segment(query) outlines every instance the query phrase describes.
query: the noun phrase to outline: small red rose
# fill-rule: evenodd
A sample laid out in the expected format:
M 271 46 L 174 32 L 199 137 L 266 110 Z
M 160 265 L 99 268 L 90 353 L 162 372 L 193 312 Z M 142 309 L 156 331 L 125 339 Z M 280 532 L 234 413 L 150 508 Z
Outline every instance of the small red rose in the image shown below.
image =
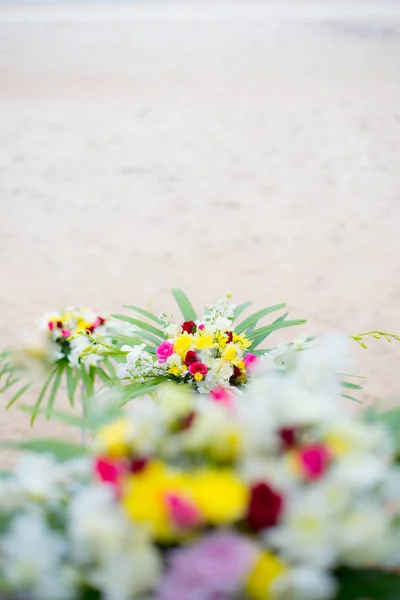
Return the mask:
M 283 507 L 283 496 L 266 483 L 261 482 L 256 484 L 251 488 L 251 492 L 247 518 L 247 522 L 250 529 L 256 532 L 265 528 L 274 526 L 278 523 Z
M 227 331 L 223 334 L 227 337 L 227 343 L 231 343 L 233 340 L 233 333 L 231 331 Z
M 186 354 L 184 361 L 184 363 L 187 367 L 188 366 L 197 362 L 198 362 L 198 357 L 195 351 L 193 351 L 189 350 Z
M 192 376 L 196 378 L 197 373 L 198 374 L 202 376 L 202 378 L 206 376 L 208 369 L 206 365 L 200 362 L 196 362 L 192 364 L 191 364 L 189 368 L 189 371 Z
M 194 321 L 186 321 L 181 325 L 182 332 L 185 332 L 189 334 L 192 334 L 196 332 L 196 325 Z

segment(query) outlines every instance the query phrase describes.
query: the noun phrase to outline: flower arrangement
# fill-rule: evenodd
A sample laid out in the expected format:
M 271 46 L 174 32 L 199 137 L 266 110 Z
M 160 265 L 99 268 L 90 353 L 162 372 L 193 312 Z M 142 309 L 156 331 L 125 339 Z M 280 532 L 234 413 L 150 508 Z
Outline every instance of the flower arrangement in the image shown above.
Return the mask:
M 38 321 L 37 325 L 26 332 L 16 350 L 7 354 L 7 368 L 15 377 L 12 381 L 12 385 L 21 378 L 29 380 L 10 400 L 8 407 L 12 405 L 39 379 L 44 376 L 45 380 L 36 402 L 32 420 L 40 410 L 43 401 L 48 391 L 47 412 L 50 416 L 59 389 L 65 376 L 70 404 L 73 405 L 79 382 L 85 387 L 85 393 L 92 394 L 96 377 L 103 382 L 109 382 L 114 373 L 112 366 L 107 358 L 99 354 L 81 353 L 90 347 L 94 338 L 110 344 L 121 329 L 130 330 L 127 326 L 112 318 L 104 318 L 96 310 L 67 307 L 65 310 L 52 312 L 45 315 Z
M 232 295 L 228 294 L 207 308 L 204 315 L 199 319 L 187 296 L 180 290 L 174 289 L 173 294 L 182 312 L 182 322 L 175 323 L 166 313 L 159 317 L 138 307 L 127 307 L 142 314 L 151 324 L 129 316 L 117 314 L 112 316 L 134 327 L 133 340 L 124 335 L 119 344 L 106 345 L 94 339 L 93 344 L 85 349 L 81 356 L 92 355 L 99 352 L 103 356 L 107 355 L 117 361 L 116 370 L 117 377 L 124 382 L 123 394 L 127 400 L 153 391 L 168 380 L 188 385 L 200 394 L 213 394 L 224 396 L 232 389 L 244 386 L 256 367 L 260 357 L 269 351 L 259 347 L 270 334 L 282 328 L 304 324 L 305 320 L 287 320 L 288 313 L 283 314 L 268 325 L 257 328 L 259 321 L 266 316 L 285 307 L 283 303 L 262 309 L 239 322 L 239 316 L 251 305 L 249 301 L 237 306 L 231 302 Z
M 389 430 L 380 423 L 364 421 L 362 415 L 347 412 L 341 400 L 341 383 L 337 374 L 349 369 L 343 338 L 333 337 L 312 343 L 306 352 L 296 352 L 288 370 L 264 363 L 241 395 L 230 393 L 223 396 L 193 393 L 196 387 L 168 384 L 156 403 L 147 396 L 129 404 L 125 413 L 103 426 L 94 438 L 94 458 L 84 457 L 60 464 L 45 456 L 25 459 L 12 477 L 4 480 L 0 490 L 0 516 L 4 525 L 0 540 L 0 579 L 5 592 L 39 600 L 106 598 L 112 600 L 349 600 L 360 598 L 394 600 L 400 596 L 400 576 L 387 569 L 399 566 L 400 515 L 399 498 L 400 472 L 395 460 L 397 450 Z

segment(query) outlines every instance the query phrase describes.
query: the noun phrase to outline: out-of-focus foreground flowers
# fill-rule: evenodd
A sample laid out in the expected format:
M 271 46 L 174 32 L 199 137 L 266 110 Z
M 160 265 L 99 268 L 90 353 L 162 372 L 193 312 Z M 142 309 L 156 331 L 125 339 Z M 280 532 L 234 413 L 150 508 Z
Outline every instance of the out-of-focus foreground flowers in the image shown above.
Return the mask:
M 388 431 L 381 424 L 364 422 L 361 414 L 348 413 L 343 404 L 338 373 L 346 372 L 345 340 L 335 335 L 293 355 L 290 370 L 268 369 L 267 362 L 243 393 L 193 395 L 187 386 L 170 386 L 161 391 L 157 402 L 150 398 L 134 399 L 125 415 L 99 429 L 93 443 L 94 456 L 58 463 L 45 455 L 23 457 L 14 475 L 2 480 L 0 491 L 1 534 L 0 539 L 0 580 L 7 593 L 39 600 L 104 598 L 108 600 L 327 600 L 339 597 L 348 576 L 370 570 L 377 573 L 400 565 L 400 473 L 394 459 L 394 445 Z

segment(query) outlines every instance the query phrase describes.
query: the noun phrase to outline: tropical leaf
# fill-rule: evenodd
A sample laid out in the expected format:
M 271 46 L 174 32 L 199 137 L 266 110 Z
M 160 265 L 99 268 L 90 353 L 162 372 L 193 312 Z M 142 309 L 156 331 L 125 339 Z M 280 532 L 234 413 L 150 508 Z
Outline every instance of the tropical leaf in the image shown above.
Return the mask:
M 289 327 L 301 325 L 307 322 L 305 319 L 301 319 L 297 320 L 289 320 L 277 321 L 267 326 L 254 331 L 248 336 L 249 339 L 254 341 L 248 350 L 252 352 L 256 348 L 272 333 L 277 330 Z
M 162 330 L 158 329 L 153 326 L 149 324 L 129 316 L 116 314 L 110 315 L 115 318 L 129 323 L 135 326 L 140 330 L 144 330 L 162 339 L 166 339 L 166 334 Z
M 41 391 L 35 404 L 32 408 L 31 417 L 31 425 L 33 425 L 35 419 L 40 409 L 41 404 L 48 388 L 51 381 L 55 376 L 58 369 L 58 365 L 56 365 L 51 371 L 48 377 L 43 386 Z
M 251 315 L 234 328 L 237 334 L 241 334 L 247 330 L 252 326 L 257 324 L 260 319 L 269 314 L 277 310 L 284 308 L 287 305 L 284 303 L 279 304 L 262 309 Z
M 185 321 L 196 321 L 197 317 L 196 313 L 193 307 L 185 293 L 181 290 L 176 288 L 172 288 L 172 293 L 176 302 L 177 303 Z
M 63 461 L 88 454 L 88 449 L 82 446 L 68 442 L 57 440 L 42 438 L 36 438 L 38 439 L 27 440 L 20 442 L 16 442 L 12 441 L 8 442 L 0 442 L 0 447 L 11 448 L 31 452 L 51 454 L 59 461 Z
M 144 316 L 162 326 L 163 324 L 162 320 L 151 312 L 136 306 L 132 305 L 124 305 L 124 307 L 132 310 Z
M 158 388 L 160 384 L 166 381 L 165 376 L 158 376 L 160 377 L 155 377 L 143 383 L 135 383 L 124 386 L 123 391 L 122 398 L 119 404 L 122 406 L 131 400 L 138 397 L 144 396 L 154 391 Z
M 341 396 L 346 399 L 360 403 L 361 403 L 361 401 L 353 396 L 346 394 L 342 394 Z
M 60 363 L 54 379 L 48 401 L 47 406 L 46 414 L 46 418 L 49 419 L 50 414 L 53 408 L 57 393 L 59 389 L 64 369 L 65 369 L 66 365 L 65 363 Z
M 74 375 L 74 371 L 68 364 L 66 367 L 67 390 L 67 391 L 69 402 L 72 408 L 74 405 L 74 398 L 78 381 L 77 377 Z
M 49 412 L 47 408 L 43 409 L 39 407 L 22 404 L 18 404 L 18 409 L 24 412 L 32 415 L 31 421 L 38 415 L 47 415 L 47 414 L 68 425 L 81 428 L 86 425 L 86 421 L 80 417 L 72 414 L 57 410 L 50 410 Z
M 9 409 L 25 392 L 32 384 L 30 383 L 28 383 L 22 387 L 11 399 L 8 403 L 6 407 L 6 409 Z
M 234 309 L 233 320 L 234 321 L 250 306 L 254 303 L 250 301 L 247 301 L 239 305 Z
M 115 379 L 116 377 L 116 371 L 111 361 L 106 357 L 103 359 L 104 365 L 108 370 L 109 374 L 112 379 Z
M 357 390 L 361 390 L 364 388 L 360 385 L 345 381 L 341 381 L 340 383 L 341 387 L 345 388 L 346 389 Z
M 160 345 L 160 339 L 157 337 L 145 331 L 141 331 L 141 337 L 149 342 L 153 345 L 153 350 Z

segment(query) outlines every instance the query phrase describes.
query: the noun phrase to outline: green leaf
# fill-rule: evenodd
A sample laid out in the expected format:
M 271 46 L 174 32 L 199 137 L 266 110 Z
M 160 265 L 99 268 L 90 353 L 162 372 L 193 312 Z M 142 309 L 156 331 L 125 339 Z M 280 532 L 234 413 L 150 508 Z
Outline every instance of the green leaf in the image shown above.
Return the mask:
M 71 365 L 67 365 L 66 368 L 67 390 L 67 391 L 69 402 L 72 408 L 74 405 L 74 398 L 76 390 L 77 384 L 77 378 L 74 374 L 73 369 L 69 366 Z
M 143 331 L 141 331 L 140 334 L 143 339 L 148 341 L 156 347 L 158 347 L 160 344 L 160 339 L 157 337 L 147 332 Z
M 160 318 L 159 318 L 155 315 L 149 311 L 133 305 L 124 305 L 124 307 L 130 309 L 139 313 L 160 325 L 163 325 L 163 323 Z
M 46 409 L 42 409 L 36 406 L 32 406 L 21 404 L 18 407 L 21 411 L 32 415 L 31 421 L 32 423 L 32 418 L 36 418 L 37 415 L 45 415 L 49 412 L 50 416 L 60 421 L 72 426 L 81 428 L 86 425 L 85 420 L 80 417 L 71 414 L 56 410 L 51 410 L 50 413 L 46 407 Z
M 234 310 L 233 321 L 235 321 L 247 308 L 253 304 L 253 302 L 249 301 L 247 301 L 237 306 Z
M 347 394 L 342 394 L 342 397 L 350 400 L 353 401 L 360 403 L 362 402 L 358 399 L 354 397 Z
M 357 569 L 341 568 L 335 573 L 339 582 L 339 592 L 334 600 L 358 600 L 362 598 L 367 598 L 370 600 L 400 600 L 400 574 L 395 572 L 383 571 L 371 568 L 365 569 Z
M 85 389 L 84 388 L 85 395 L 92 395 L 93 391 L 93 381 L 90 375 L 86 370 L 85 365 L 81 364 L 79 369 L 80 377 Z
M 103 362 L 104 362 L 105 367 L 107 368 L 111 378 L 114 379 L 116 378 L 116 371 L 112 363 L 109 359 L 108 357 L 105 357 Z
M 47 453 L 51 454 L 59 461 L 63 461 L 88 454 L 88 449 L 82 446 L 68 442 L 57 440 L 42 438 L 36 438 L 38 439 L 27 440 L 20 442 L 1 442 L 0 447 L 6 447 L 25 451 L 41 453 Z
M 35 418 L 39 411 L 42 402 L 48 387 L 51 381 L 55 375 L 58 369 L 58 365 L 56 365 L 52 370 L 49 375 L 43 386 L 38 398 L 35 404 L 32 408 L 31 419 L 31 425 L 33 425 Z
M 364 388 L 360 385 L 345 381 L 341 381 L 340 383 L 341 387 L 346 388 L 344 389 L 361 390 Z
M 298 320 L 278 321 L 273 323 L 268 326 L 259 329 L 251 333 L 248 337 L 250 340 L 254 341 L 249 349 L 250 353 L 272 333 L 280 329 L 289 327 L 293 326 L 297 326 L 306 323 L 306 319 L 300 319 Z
M 251 315 L 243 321 L 237 326 L 235 328 L 236 333 L 239 334 L 246 331 L 250 327 L 256 324 L 260 319 L 274 311 L 279 310 L 285 307 L 287 305 L 284 303 L 279 304 L 262 309 Z
M 46 418 L 49 419 L 50 417 L 50 412 L 52 411 L 57 393 L 59 389 L 61 382 L 63 372 L 66 365 L 62 362 L 59 367 L 53 382 L 52 386 L 47 405 Z
M 182 290 L 176 288 L 172 288 L 172 293 L 177 304 L 182 314 L 185 321 L 196 321 L 197 317 L 196 313 L 192 305 L 186 295 Z
M 104 370 L 99 367 L 95 367 L 95 372 L 102 381 L 108 386 L 110 386 L 111 380 L 110 378 Z
M 31 383 L 28 383 L 19 390 L 11 399 L 8 403 L 6 407 L 6 409 L 9 409 L 25 392 L 31 385 Z
M 138 397 L 146 395 L 158 388 L 160 384 L 165 383 L 167 377 L 163 376 L 158 376 L 160 377 L 155 377 L 143 383 L 140 382 L 127 385 L 123 388 L 123 395 L 121 400 L 120 405 L 124 405 L 132 399 Z
M 144 322 L 129 316 L 116 314 L 110 315 L 115 318 L 129 323 L 158 337 L 162 339 L 166 339 L 166 334 L 161 330 L 154 327 Z

